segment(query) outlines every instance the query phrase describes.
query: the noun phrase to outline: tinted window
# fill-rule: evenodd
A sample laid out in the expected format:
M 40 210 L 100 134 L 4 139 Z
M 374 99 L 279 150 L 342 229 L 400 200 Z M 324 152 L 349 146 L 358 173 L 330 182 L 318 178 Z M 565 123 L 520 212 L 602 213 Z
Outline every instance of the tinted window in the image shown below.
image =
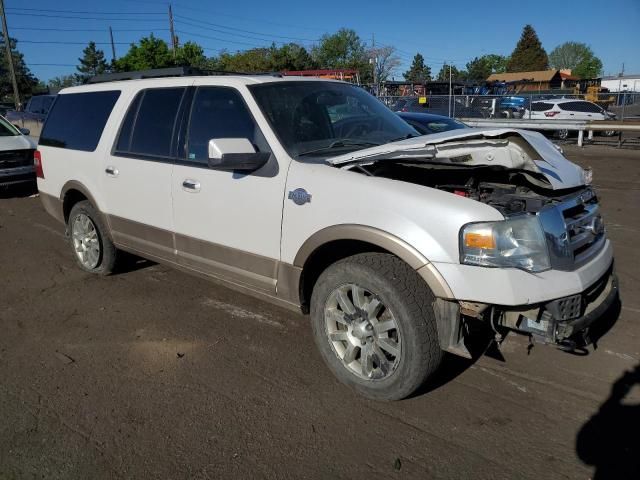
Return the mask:
M 535 111 L 540 112 L 549 110 L 553 108 L 553 104 L 545 102 L 533 102 L 531 105 L 531 111 Z
M 42 108 L 42 97 L 32 97 L 29 102 L 28 111 L 34 113 L 39 113 Z
M 116 151 L 143 155 L 166 157 L 171 157 L 171 146 L 176 118 L 182 97 L 186 89 L 181 87 L 177 88 L 152 89 L 141 91 L 130 107 L 122 125 L 121 130 L 116 146 Z
M 590 102 L 582 101 L 576 101 L 574 102 L 568 102 L 560 104 L 559 105 L 562 110 L 568 111 L 572 111 L 590 113 L 600 113 L 601 111 L 600 107 Z
M 85 151 L 92 151 L 96 148 L 110 114 L 120 94 L 120 91 L 101 91 L 95 92 L 64 94 L 58 96 L 44 126 L 40 137 L 39 144 L 49 146 Z
M 219 87 L 204 87 L 198 89 L 194 98 L 189 126 L 187 145 L 187 160 L 206 163 L 208 160 L 208 144 L 210 139 L 227 138 L 248 138 L 253 144 L 257 151 L 265 152 L 269 150 L 267 143 L 239 93 L 235 89 Z

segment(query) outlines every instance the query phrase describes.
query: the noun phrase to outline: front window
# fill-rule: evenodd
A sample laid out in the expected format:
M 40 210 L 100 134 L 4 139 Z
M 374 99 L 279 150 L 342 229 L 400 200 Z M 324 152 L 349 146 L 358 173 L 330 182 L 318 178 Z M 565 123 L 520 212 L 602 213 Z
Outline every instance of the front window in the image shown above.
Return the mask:
M 300 158 L 308 156 L 329 157 L 419 135 L 417 131 L 398 117 L 381 102 L 362 89 L 352 85 L 335 82 L 306 81 L 268 83 L 249 87 L 258 104 L 285 148 L 292 157 Z
M 0 137 L 15 136 L 21 135 L 21 133 L 11 124 L 2 117 L 0 117 Z

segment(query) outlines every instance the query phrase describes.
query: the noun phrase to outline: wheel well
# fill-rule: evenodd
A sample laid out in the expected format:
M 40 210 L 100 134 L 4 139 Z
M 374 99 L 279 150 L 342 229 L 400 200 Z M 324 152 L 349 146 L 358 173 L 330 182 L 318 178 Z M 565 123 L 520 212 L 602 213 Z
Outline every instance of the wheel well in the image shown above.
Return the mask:
M 391 253 L 376 245 L 367 242 L 355 240 L 336 240 L 327 243 L 317 248 L 309 257 L 306 261 L 303 268 L 300 284 L 300 298 L 304 309 L 307 310 L 310 303 L 312 291 L 318 278 L 327 267 L 340 260 L 359 253 L 376 252 Z
M 78 190 L 74 189 L 69 189 L 65 194 L 63 201 L 63 210 L 65 223 L 68 223 L 68 220 L 71 210 L 75 204 L 79 202 L 88 199 L 83 193 Z

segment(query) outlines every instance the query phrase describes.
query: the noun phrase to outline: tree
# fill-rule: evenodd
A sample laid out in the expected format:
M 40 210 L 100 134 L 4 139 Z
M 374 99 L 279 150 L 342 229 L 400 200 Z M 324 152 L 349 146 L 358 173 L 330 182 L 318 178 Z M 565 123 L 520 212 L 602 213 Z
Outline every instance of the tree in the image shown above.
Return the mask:
M 423 83 L 431 80 L 431 71 L 430 67 L 425 64 L 424 58 L 420 53 L 416 53 L 413 59 L 413 61 L 408 71 L 404 72 L 403 75 L 406 81 L 417 83 Z
M 506 71 L 507 57 L 494 54 L 488 54 L 480 57 L 476 57 L 466 64 L 467 73 L 466 77 L 468 81 L 477 82 L 485 81 L 492 73 L 502 73 Z
M 149 37 L 145 37 L 140 40 L 138 44 L 132 43 L 129 50 L 125 55 L 114 62 L 114 69 L 117 71 L 131 71 L 144 70 L 158 68 L 165 68 L 174 65 L 173 57 L 168 48 L 167 44 L 161 39 L 156 38 L 152 33 Z
M 600 59 L 596 57 L 590 47 L 584 43 L 574 42 L 565 42 L 554 49 L 549 55 L 549 62 L 550 66 L 556 69 L 570 69 L 574 75 L 584 78 L 593 78 L 597 77 L 602 69 L 602 63 Z
M 385 46 L 378 48 L 373 48 L 369 49 L 368 54 L 369 58 L 375 59 L 374 61 L 375 77 L 378 82 L 385 82 L 401 64 L 400 58 L 397 56 L 395 47 L 391 46 Z
M 439 81 L 449 81 L 450 75 L 449 69 L 449 65 L 445 63 L 440 70 L 437 75 L 436 80 Z M 451 65 L 451 77 L 452 81 L 460 80 L 464 80 L 466 76 L 466 72 L 458 70 L 455 66 Z
M 545 70 L 548 68 L 548 58 L 535 31 L 531 25 L 525 25 L 521 36 L 507 64 L 507 70 L 511 72 L 536 71 Z
M 65 88 L 81 84 L 83 79 L 78 75 L 71 74 L 69 75 L 64 75 L 52 78 L 48 81 L 47 86 L 49 90 L 56 91 Z
M 207 60 L 202 47 L 194 42 L 188 41 L 177 49 L 175 63 L 180 66 L 189 66 L 201 68 L 206 68 L 207 64 Z
M 17 50 L 17 41 L 11 37 L 9 43 L 20 96 L 21 99 L 31 96 L 37 89 L 39 83 L 37 78 L 33 75 L 25 64 L 23 54 Z M 3 101 L 13 101 L 13 90 L 11 77 L 9 71 L 9 67 L 6 60 L 4 38 L 0 33 L 0 51 L 4 53 L 0 55 L 0 98 Z
M 354 30 L 344 28 L 332 35 L 326 34 L 322 36 L 318 45 L 313 48 L 312 55 L 320 68 L 339 69 L 346 69 L 348 68 L 360 70 L 361 77 L 371 77 L 369 66 L 364 44 Z
M 269 59 L 272 71 L 296 71 L 316 68 L 317 65 L 307 50 L 302 46 L 295 43 L 288 43 L 278 48 L 275 44 L 272 44 L 269 54 Z
M 104 52 L 96 47 L 96 42 L 90 41 L 87 47 L 83 51 L 83 57 L 78 59 L 80 63 L 76 68 L 82 77 L 86 78 L 104 73 L 108 70 L 108 65 L 105 59 Z

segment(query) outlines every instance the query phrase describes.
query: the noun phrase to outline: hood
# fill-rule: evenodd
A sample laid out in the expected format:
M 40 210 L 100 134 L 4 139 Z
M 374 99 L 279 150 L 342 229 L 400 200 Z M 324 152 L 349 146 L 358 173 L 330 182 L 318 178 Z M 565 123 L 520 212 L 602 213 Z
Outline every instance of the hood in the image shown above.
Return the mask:
M 582 168 L 566 159 L 554 144 L 540 133 L 517 129 L 472 128 L 460 130 L 455 130 L 417 137 L 361 150 L 327 159 L 328 163 L 334 166 L 346 168 L 355 165 L 363 165 L 382 160 L 409 160 L 430 163 L 464 166 L 501 166 L 509 169 L 533 172 L 542 175 L 553 189 L 573 188 L 584 185 L 584 172 Z
M 16 135 L 14 136 L 8 136 L 0 137 L 0 151 L 16 150 L 25 149 L 35 149 L 36 145 L 34 141 L 27 136 L 21 135 Z

